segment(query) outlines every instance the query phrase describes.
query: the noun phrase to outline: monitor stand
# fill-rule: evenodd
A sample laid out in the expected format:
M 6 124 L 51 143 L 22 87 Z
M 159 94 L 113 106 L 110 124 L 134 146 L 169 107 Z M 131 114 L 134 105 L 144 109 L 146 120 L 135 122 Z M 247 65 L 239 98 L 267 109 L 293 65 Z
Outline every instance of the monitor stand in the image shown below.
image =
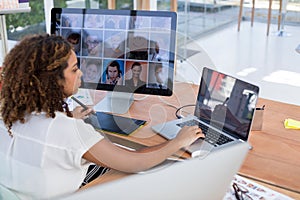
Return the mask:
M 132 103 L 133 103 L 134 97 L 133 93 L 129 93 L 119 92 L 111 91 L 113 92 L 107 92 L 107 94 L 103 100 L 98 103 L 94 106 L 94 110 L 100 112 L 107 112 L 119 114 L 123 114 L 127 112 L 129 109 Z

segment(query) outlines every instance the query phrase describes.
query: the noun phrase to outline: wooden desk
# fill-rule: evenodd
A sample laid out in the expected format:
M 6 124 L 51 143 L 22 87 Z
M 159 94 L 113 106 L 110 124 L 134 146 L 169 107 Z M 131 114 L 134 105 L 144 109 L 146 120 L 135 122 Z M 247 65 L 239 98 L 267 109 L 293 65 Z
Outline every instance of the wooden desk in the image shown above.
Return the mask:
M 264 99 L 259 99 L 258 105 L 266 105 L 264 116 L 264 121 L 262 131 L 252 131 L 250 135 L 249 141 L 253 146 L 253 150 L 250 151 L 240 170 L 240 174 L 269 184 L 299 193 L 300 193 L 300 161 L 299 157 L 300 153 L 300 130 L 293 130 L 285 129 L 283 123 L 286 118 L 291 118 L 300 120 L 300 106 L 292 105 Z
M 264 121 L 262 131 L 252 131 L 250 135 L 249 141 L 253 148 L 247 156 L 239 172 L 242 175 L 265 184 L 273 189 L 298 199 L 300 199 L 300 130 L 288 130 L 284 128 L 283 123 L 286 118 L 300 119 L 300 106 L 292 105 L 264 99 L 259 99 L 258 106 L 266 105 L 264 115 Z M 133 133 L 129 136 L 123 136 L 112 134 L 108 136 L 111 140 L 119 142 L 130 141 L 126 144 L 132 145 L 136 147 L 153 145 L 161 143 L 166 140 L 156 134 L 151 130 L 151 126 L 162 122 L 171 120 L 176 118 L 174 113 L 176 109 L 166 104 L 167 103 L 179 107 L 188 104 L 195 104 L 196 96 L 198 92 L 198 85 L 193 85 L 185 83 L 176 83 L 174 88 L 175 94 L 171 97 L 167 97 L 149 96 L 145 99 L 140 101 L 135 101 L 128 113 L 123 115 L 146 120 L 147 124 L 142 128 Z M 105 93 L 97 91 L 94 95 L 96 99 L 101 99 Z M 125 175 L 114 172 L 110 172 L 114 175 L 114 180 Z M 179 152 L 179 156 L 188 156 L 188 153 Z M 188 112 L 193 113 L 194 107 L 189 107 Z M 105 177 L 105 182 L 108 180 Z

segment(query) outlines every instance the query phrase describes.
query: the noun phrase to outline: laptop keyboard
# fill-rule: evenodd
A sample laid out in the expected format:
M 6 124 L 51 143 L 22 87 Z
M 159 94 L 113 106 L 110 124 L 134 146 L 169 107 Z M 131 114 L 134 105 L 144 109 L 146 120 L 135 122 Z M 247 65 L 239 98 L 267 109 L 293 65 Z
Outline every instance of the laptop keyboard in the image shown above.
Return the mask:
M 204 140 L 211 144 L 215 146 L 220 145 L 233 141 L 234 140 L 230 138 L 225 135 L 222 134 L 213 129 L 210 128 L 204 124 L 196 120 L 191 120 L 184 122 L 177 124 L 177 126 L 181 127 L 188 126 L 192 126 L 196 125 L 200 127 L 202 131 L 205 135 L 205 139 Z

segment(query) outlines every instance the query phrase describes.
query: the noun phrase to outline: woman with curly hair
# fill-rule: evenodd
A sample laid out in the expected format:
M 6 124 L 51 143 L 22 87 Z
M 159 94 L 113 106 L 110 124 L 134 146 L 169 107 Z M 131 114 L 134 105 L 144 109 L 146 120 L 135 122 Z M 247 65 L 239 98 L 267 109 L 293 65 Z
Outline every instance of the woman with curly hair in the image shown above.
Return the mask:
M 165 143 L 138 151 L 128 151 L 116 146 L 104 137 L 90 125 L 85 123 L 82 119 L 77 119 L 89 113 L 79 114 L 76 119 L 70 111 L 66 102 L 66 98 L 77 92 L 80 86 L 82 73 L 78 67 L 76 55 L 68 41 L 59 36 L 41 35 L 33 35 L 25 38 L 11 50 L 4 60 L 2 72 L 1 108 L 0 133 L 0 160 L 1 164 L 0 177 L 0 183 L 15 193 L 22 199 L 39 199 L 52 198 L 75 192 L 81 186 L 90 165 L 94 163 L 100 166 L 104 166 L 127 173 L 134 173 L 148 169 L 160 163 L 181 148 L 186 147 L 203 135 L 199 127 L 184 127 L 176 138 Z

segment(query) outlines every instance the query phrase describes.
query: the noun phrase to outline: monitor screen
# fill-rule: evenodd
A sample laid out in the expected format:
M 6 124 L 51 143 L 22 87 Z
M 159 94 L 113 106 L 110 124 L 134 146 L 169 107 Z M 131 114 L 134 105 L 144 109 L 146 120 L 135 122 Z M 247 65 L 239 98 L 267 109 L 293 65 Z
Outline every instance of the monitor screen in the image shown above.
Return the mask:
M 132 93 L 151 94 L 156 95 L 171 96 L 173 88 L 174 63 L 175 57 L 176 32 L 177 16 L 175 12 L 161 11 L 143 11 L 121 10 L 84 9 L 70 8 L 53 8 L 51 12 L 51 34 L 61 35 L 67 39 L 72 44 L 78 59 L 79 66 L 83 73 L 82 82 L 82 88 Z

